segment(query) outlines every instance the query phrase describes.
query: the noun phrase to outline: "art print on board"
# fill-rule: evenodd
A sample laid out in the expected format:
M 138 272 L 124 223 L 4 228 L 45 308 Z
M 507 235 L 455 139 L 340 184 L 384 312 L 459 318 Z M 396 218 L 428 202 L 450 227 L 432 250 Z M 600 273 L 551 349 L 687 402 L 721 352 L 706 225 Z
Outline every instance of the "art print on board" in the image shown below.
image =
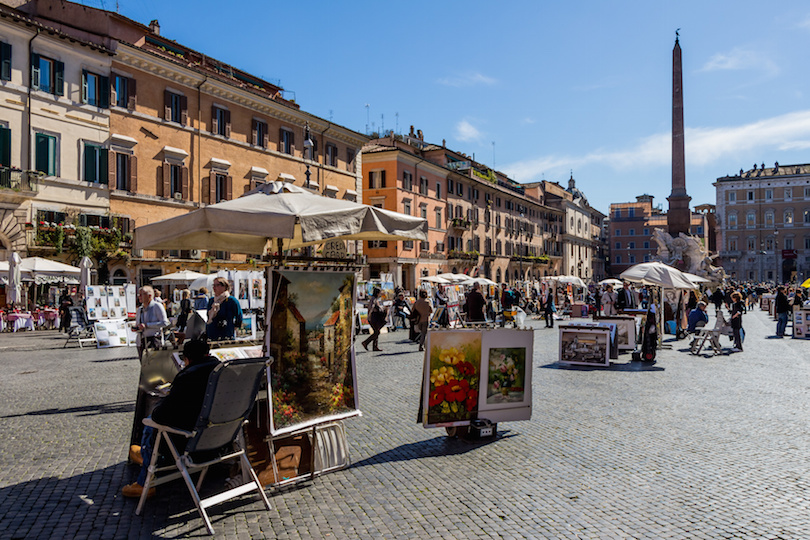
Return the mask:
M 274 433 L 291 430 L 321 422 L 325 419 L 350 416 L 357 413 L 355 393 L 356 384 L 352 341 L 354 321 L 354 304 L 355 276 L 353 272 L 329 272 L 273 271 L 270 290 L 274 301 L 269 325 L 270 329 L 271 354 L 275 359 L 270 371 L 272 394 L 272 407 L 271 429 Z
M 432 332 L 428 334 L 425 376 L 423 387 L 423 404 L 426 408 L 423 420 L 426 426 L 435 425 L 452 425 L 456 423 L 466 423 L 473 418 L 478 408 L 481 356 L 482 332 L 475 330 L 454 330 L 448 331 Z

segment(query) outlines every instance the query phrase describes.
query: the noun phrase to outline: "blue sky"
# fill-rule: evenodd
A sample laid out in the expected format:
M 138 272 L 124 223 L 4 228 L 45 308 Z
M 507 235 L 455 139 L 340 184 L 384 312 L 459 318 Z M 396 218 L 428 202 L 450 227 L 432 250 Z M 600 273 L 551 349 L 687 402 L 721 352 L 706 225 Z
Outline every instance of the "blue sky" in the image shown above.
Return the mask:
M 571 172 L 593 206 L 606 214 L 611 202 L 627 202 L 646 192 L 666 209 L 671 186 L 671 67 L 675 30 L 679 28 L 683 53 L 687 186 L 693 204 L 715 203 L 714 180 L 764 162 L 767 166 L 810 163 L 810 77 L 806 51 L 810 50 L 810 3 L 799 1 L 584 1 L 558 2 L 535 0 L 488 2 L 474 0 L 425 2 L 334 1 L 284 2 L 236 0 L 226 3 L 207 0 L 117 0 L 120 13 L 145 24 L 158 18 L 162 35 L 284 86 L 305 110 L 357 131 L 420 128 L 428 140 L 471 155 L 522 183 L 544 179 L 566 184 Z M 116 10 L 116 0 L 83 0 L 84 4 Z

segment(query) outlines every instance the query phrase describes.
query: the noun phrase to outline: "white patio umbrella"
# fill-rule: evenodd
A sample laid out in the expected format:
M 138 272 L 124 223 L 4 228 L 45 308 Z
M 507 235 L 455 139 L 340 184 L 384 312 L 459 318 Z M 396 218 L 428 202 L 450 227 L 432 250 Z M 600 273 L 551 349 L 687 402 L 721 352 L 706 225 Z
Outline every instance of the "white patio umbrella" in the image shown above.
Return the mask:
M 599 285 L 603 286 L 610 285 L 615 287 L 619 287 L 623 285 L 623 281 L 613 278 L 609 278 L 599 282 Z
M 191 290 L 199 290 L 204 287 L 211 293 L 213 288 L 213 280 L 219 275 L 215 273 L 214 274 L 206 275 L 204 274 L 199 277 L 190 283 L 187 287 Z
M 155 277 L 151 279 L 151 282 L 157 284 L 190 284 L 196 280 L 202 278 L 208 278 L 208 275 L 197 272 L 185 270 L 180 271 Z
M 81 271 L 80 274 L 80 290 L 83 295 L 86 295 L 86 289 L 91 283 L 91 268 L 93 267 L 93 263 L 89 257 L 84 256 L 81 261 L 79 267 Z
M 586 287 L 586 285 L 582 279 L 577 276 L 569 275 L 564 275 L 560 276 L 556 276 L 549 278 L 557 281 L 561 283 L 571 284 L 580 287 Z
M 180 216 L 139 227 L 135 231 L 135 249 L 189 249 L 222 250 L 241 253 L 261 253 L 271 238 L 282 241 L 282 249 L 290 249 L 323 243 L 332 238 L 346 240 L 427 240 L 427 220 L 348 201 L 319 196 L 297 186 L 277 181 L 261 185 L 239 198 L 207 206 Z
M 465 274 L 449 273 L 438 274 L 438 276 L 446 280 L 450 283 L 457 284 L 470 279 L 470 276 Z
M 482 286 L 497 285 L 495 282 L 484 277 L 478 277 L 476 278 L 470 278 L 464 281 L 460 282 L 460 284 L 465 285 L 472 286 L 475 282 Z
M 694 283 L 694 284 L 698 285 L 702 283 L 708 283 L 712 281 L 707 278 L 690 273 L 684 271 L 684 274 L 690 282 Z
M 448 284 L 451 282 L 446 279 L 437 275 L 435 276 L 425 276 L 420 278 L 421 281 L 426 281 L 431 283 L 442 284 Z
M 684 273 L 675 268 L 659 262 L 647 262 L 638 264 L 622 272 L 620 276 L 623 280 L 670 289 L 695 289 L 696 285 L 690 281 Z
M 21 301 L 21 287 L 22 283 L 21 268 L 21 257 L 15 252 L 12 253 L 8 260 L 9 266 L 8 271 L 9 279 L 9 283 L 7 291 L 7 304 L 19 304 Z
M 61 282 L 66 283 L 78 283 L 80 277 L 81 269 L 76 267 L 55 261 L 38 257 L 29 257 L 22 259 L 20 267 L 23 272 L 27 272 L 37 284 L 46 283 Z

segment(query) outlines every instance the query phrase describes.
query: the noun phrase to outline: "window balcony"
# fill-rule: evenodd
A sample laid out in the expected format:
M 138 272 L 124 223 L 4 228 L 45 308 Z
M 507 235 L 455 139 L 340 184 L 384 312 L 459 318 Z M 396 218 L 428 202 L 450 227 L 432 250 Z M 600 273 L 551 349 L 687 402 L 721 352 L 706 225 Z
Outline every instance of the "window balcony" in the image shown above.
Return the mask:
M 19 192 L 25 192 L 36 193 L 38 185 L 37 180 L 42 174 L 35 171 L 23 171 L 19 169 L 8 167 L 0 167 L 0 188 L 13 190 Z
M 472 223 L 470 221 L 462 218 L 453 218 L 450 223 L 450 228 L 457 229 L 468 229 Z
M 448 259 L 467 260 L 473 260 L 477 261 L 480 254 L 476 251 L 467 251 L 451 250 L 448 254 Z

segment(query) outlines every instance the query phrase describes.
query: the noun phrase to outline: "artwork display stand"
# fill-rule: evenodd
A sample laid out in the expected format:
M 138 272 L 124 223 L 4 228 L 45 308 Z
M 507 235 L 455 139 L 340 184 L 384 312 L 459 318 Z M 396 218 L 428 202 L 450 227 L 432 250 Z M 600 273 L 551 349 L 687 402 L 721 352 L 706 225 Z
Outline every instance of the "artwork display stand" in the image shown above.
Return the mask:
M 565 364 L 610 367 L 610 352 L 611 328 L 606 326 L 590 325 L 561 325 L 559 332 L 559 362 Z
M 794 307 L 793 314 L 793 330 L 792 337 L 796 339 L 810 339 L 810 309 Z

